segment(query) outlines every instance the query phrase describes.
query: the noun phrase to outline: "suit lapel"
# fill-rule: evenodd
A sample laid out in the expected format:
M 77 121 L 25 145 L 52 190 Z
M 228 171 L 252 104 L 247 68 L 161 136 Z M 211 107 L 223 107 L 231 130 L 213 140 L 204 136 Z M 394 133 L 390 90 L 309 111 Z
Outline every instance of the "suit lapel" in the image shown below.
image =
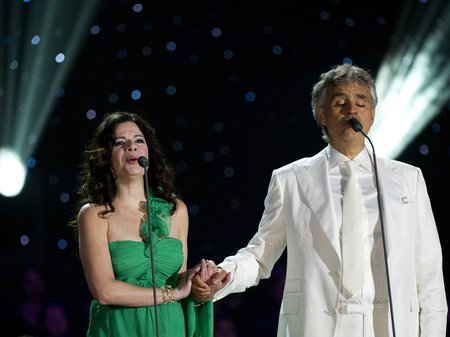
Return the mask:
M 299 187 L 303 192 L 315 216 L 340 259 L 339 229 L 337 224 L 330 184 L 328 177 L 328 165 L 326 155 L 326 148 L 313 157 L 299 163 L 293 165 Z M 401 168 L 392 164 L 382 158 L 377 158 L 377 165 L 379 180 L 379 190 L 381 197 L 381 209 L 385 228 L 387 252 L 389 256 L 389 249 L 391 240 L 396 238 L 397 234 L 399 217 L 399 206 L 401 205 L 402 189 L 402 176 Z
M 389 255 L 392 239 L 398 238 L 397 234 L 399 219 L 399 213 L 401 204 L 402 192 L 402 173 L 400 167 L 392 165 L 387 161 L 381 158 L 382 159 L 377 159 L 377 163 L 379 180 L 379 192 L 381 196 L 381 210 L 384 224 L 387 253 L 388 257 Z
M 294 170 L 296 174 L 299 187 L 303 192 L 311 208 L 311 209 L 336 252 L 340 259 L 339 230 L 337 224 L 333 201 L 331 193 L 330 183 L 328 177 L 328 165 L 326 155 L 326 148 L 315 156 L 310 158 L 303 162 L 294 164 Z

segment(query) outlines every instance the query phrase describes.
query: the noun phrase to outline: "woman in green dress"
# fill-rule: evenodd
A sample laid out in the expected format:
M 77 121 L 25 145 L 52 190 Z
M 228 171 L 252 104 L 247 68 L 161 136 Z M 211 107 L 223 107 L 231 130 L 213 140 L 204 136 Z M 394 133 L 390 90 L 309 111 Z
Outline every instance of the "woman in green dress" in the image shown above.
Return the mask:
M 80 208 L 76 222 L 78 234 L 80 255 L 89 289 L 94 299 L 91 304 L 88 337 L 141 337 L 145 336 L 176 337 L 211 337 L 213 333 L 213 302 L 198 303 L 190 296 L 192 279 L 197 274 L 206 280 L 215 270 L 215 266 L 202 261 L 192 269 L 187 268 L 188 211 L 186 205 L 176 196 L 173 171 L 166 160 L 159 143 L 149 123 L 139 115 L 126 112 L 117 112 L 106 115 L 94 134 L 83 155 L 79 180 Z M 137 161 L 142 156 L 148 157 L 148 196 L 144 184 L 144 169 Z M 149 202 L 151 230 L 149 234 L 146 212 L 148 208 L 145 202 Z M 153 272 L 151 266 L 151 247 L 153 251 Z

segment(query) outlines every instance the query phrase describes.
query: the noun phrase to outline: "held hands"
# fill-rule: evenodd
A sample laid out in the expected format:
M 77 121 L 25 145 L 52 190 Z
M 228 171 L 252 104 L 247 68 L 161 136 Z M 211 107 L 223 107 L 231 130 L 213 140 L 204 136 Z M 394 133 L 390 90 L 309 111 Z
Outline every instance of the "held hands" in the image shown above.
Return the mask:
M 194 276 L 200 272 L 201 268 L 201 264 L 199 263 L 194 267 L 180 274 L 179 274 L 177 287 L 174 290 L 174 296 L 176 301 L 180 300 L 186 297 L 190 294 L 192 285 L 192 283 Z
M 196 273 L 193 278 L 191 291 L 196 301 L 201 302 L 206 302 L 212 299 L 215 293 L 216 292 L 221 289 L 229 282 L 231 278 L 231 274 L 219 268 L 215 265 L 213 261 L 207 260 L 202 259 L 200 266 L 200 271 Z

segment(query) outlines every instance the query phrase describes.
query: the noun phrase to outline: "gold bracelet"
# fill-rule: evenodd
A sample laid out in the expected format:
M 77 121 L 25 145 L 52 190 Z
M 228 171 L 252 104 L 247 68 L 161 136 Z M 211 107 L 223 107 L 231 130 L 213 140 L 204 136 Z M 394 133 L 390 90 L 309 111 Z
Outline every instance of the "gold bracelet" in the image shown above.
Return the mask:
M 199 307 L 206 303 L 207 302 L 200 302 L 192 305 L 195 307 Z
M 164 286 L 160 288 L 162 289 L 163 303 L 161 304 L 166 304 L 170 303 L 175 302 L 175 297 L 173 288 L 169 285 L 164 285 Z

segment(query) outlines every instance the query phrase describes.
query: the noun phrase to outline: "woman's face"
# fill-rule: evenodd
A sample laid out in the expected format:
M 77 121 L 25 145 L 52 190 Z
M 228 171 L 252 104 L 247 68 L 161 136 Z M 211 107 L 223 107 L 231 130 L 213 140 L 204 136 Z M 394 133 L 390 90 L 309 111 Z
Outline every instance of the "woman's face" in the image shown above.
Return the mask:
M 116 180 L 123 178 L 135 176 L 142 176 L 144 173 L 144 168 L 141 167 L 138 162 L 138 158 L 142 156 L 148 157 L 148 147 L 143 134 L 135 122 L 129 122 L 118 123 L 113 133 L 113 144 L 111 156 L 111 165 L 113 174 Z

